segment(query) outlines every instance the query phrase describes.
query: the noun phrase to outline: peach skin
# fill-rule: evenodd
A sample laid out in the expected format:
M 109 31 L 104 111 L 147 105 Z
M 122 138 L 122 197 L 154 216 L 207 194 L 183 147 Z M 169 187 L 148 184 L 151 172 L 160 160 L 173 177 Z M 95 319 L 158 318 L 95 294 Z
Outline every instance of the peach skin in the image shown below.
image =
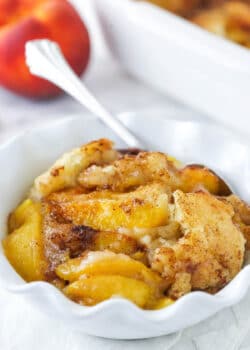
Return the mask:
M 83 22 L 73 7 L 65 0 L 0 0 L 0 84 L 9 89 L 19 94 L 30 97 L 37 98 L 43 98 L 58 95 L 61 91 L 57 87 L 45 80 L 31 75 L 25 62 L 25 43 L 30 40 L 35 39 L 50 39 L 57 42 L 61 48 L 65 57 L 75 72 L 79 75 L 83 73 L 89 60 L 90 50 L 90 42 L 88 32 Z

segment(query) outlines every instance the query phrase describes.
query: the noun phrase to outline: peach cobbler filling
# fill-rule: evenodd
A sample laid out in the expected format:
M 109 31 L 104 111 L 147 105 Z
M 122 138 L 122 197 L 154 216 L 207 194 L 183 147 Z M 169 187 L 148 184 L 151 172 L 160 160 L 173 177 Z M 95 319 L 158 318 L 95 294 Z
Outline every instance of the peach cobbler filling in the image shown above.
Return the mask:
M 250 0 L 148 0 L 148 1 L 186 18 L 192 22 L 200 26 L 209 31 L 226 38 L 246 47 L 250 47 Z
M 100 139 L 64 154 L 47 172 L 36 178 L 27 199 L 15 209 L 9 218 L 9 233 L 3 241 L 6 256 L 19 274 L 27 281 L 43 280 L 51 283 L 63 291 L 66 296 L 83 305 L 94 305 L 104 300 L 118 296 L 126 298 L 145 309 L 157 309 L 168 305 L 190 291 L 201 290 L 213 293 L 225 286 L 241 269 L 245 252 L 245 241 L 250 246 L 250 207 L 236 196 L 226 192 L 221 180 L 209 168 L 198 166 L 184 166 L 168 155 L 158 152 L 130 151 L 124 152 L 113 149 L 113 143 L 106 139 Z

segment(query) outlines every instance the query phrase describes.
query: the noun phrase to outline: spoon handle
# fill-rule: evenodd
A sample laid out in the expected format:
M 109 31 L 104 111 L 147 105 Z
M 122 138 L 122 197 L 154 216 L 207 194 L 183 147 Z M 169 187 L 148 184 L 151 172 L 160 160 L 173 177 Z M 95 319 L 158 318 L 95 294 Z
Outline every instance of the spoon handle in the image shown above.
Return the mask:
M 26 62 L 32 74 L 45 79 L 55 84 L 74 98 L 83 105 L 90 111 L 98 117 L 109 127 L 130 147 L 144 149 L 145 147 L 136 137 L 133 133 L 126 128 L 123 124 L 105 109 L 86 87 L 70 67 L 63 55 L 60 48 L 56 43 L 49 40 L 43 40 L 37 40 L 29 41 L 26 45 Z

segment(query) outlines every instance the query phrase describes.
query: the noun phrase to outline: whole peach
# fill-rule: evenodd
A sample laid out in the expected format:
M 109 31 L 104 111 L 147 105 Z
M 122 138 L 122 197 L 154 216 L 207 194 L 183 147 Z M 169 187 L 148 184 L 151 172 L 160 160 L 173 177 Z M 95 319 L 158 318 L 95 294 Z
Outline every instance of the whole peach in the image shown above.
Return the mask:
M 89 60 L 90 50 L 90 42 L 87 30 L 81 19 L 73 7 L 65 0 L 0 0 L 0 84 L 13 91 L 19 94 L 31 97 L 48 97 L 60 94 L 60 90 L 52 84 L 45 80 L 35 77 L 30 74 L 25 62 L 25 44 L 28 40 L 47 38 L 57 42 L 70 65 L 77 74 L 81 75 L 85 69 Z

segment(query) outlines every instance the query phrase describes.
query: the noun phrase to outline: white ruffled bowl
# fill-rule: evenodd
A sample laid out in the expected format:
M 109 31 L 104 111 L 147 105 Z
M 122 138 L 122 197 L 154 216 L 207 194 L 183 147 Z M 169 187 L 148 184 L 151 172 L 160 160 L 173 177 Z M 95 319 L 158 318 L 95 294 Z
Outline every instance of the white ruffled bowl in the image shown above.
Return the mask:
M 201 292 L 193 292 L 183 297 L 169 307 L 158 311 L 147 311 L 140 309 L 130 302 L 126 300 L 118 298 L 111 299 L 92 307 L 81 306 L 67 299 L 63 294 L 50 284 L 43 282 L 26 283 L 19 277 L 0 250 L 0 287 L 17 294 L 23 294 L 25 298 L 35 306 L 52 317 L 62 320 L 71 328 L 93 335 L 117 339 L 132 339 L 153 337 L 171 333 L 195 324 L 224 308 L 239 302 L 247 292 L 250 284 L 250 266 L 245 266 L 232 282 L 214 296 Z M 194 121 L 182 120 L 188 118 L 180 111 L 176 120 L 171 119 L 171 110 L 136 113 L 129 113 L 121 116 L 122 120 L 140 136 L 149 149 L 155 149 L 167 152 L 183 161 L 188 162 L 204 163 L 229 179 L 239 195 L 248 201 L 250 197 L 250 175 L 249 152 L 247 142 L 243 137 L 217 125 Z M 23 133 L 15 137 L 0 147 L 0 162 L 1 166 L 0 189 L 1 196 L 0 209 L 0 217 L 1 239 L 6 233 L 6 223 L 8 215 L 13 209 L 24 197 L 34 178 L 48 167 L 59 155 L 75 146 L 80 145 L 90 140 L 102 137 L 108 137 L 116 141 L 116 137 L 99 122 L 94 119 L 79 117 L 60 120 Z M 125 146 L 117 142 L 118 147 Z

